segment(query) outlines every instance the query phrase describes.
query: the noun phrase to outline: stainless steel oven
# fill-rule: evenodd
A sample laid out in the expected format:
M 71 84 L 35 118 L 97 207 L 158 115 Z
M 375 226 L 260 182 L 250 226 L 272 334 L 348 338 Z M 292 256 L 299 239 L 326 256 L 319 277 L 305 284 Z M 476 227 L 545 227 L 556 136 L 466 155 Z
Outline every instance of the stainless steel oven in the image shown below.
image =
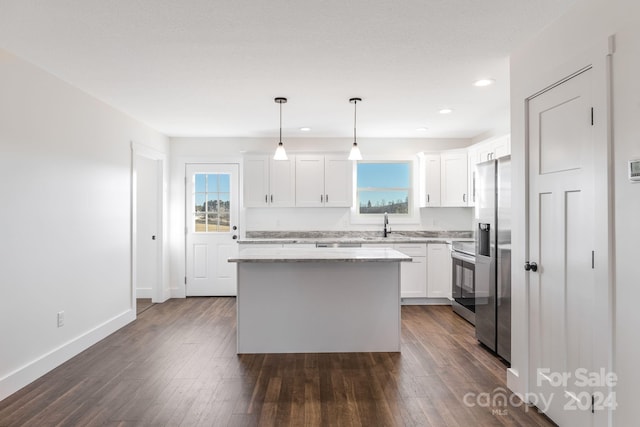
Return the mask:
M 462 317 L 471 323 L 475 325 L 475 242 L 460 242 L 454 241 L 452 244 L 452 295 L 453 299 L 452 304 L 453 310 Z

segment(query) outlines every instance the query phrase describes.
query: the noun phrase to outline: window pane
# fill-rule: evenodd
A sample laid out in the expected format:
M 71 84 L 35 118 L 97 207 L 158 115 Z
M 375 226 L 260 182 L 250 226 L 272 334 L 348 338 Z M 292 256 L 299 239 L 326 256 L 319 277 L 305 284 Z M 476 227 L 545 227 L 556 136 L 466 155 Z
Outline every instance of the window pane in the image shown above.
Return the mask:
M 379 191 L 358 191 L 359 209 L 359 213 L 364 214 L 379 214 L 383 213 L 396 214 L 408 214 L 408 204 L 409 190 L 403 190 L 395 191 L 387 190 L 388 191 L 383 190 Z
M 229 193 L 219 193 L 219 205 L 218 207 L 220 211 L 224 211 L 228 212 L 230 207 L 230 201 L 229 197 L 230 197 Z
M 204 232 L 206 231 L 206 227 L 205 220 L 206 222 L 205 214 L 203 213 L 196 213 L 195 215 L 194 213 L 195 226 L 194 228 L 195 232 Z
M 207 196 L 207 212 L 216 212 L 218 208 L 218 197 L 217 193 L 208 193 Z
M 230 231 L 230 218 L 228 210 L 224 211 L 221 211 L 219 215 L 219 226 L 218 231 L 222 232 L 226 232 Z
M 218 175 L 216 174 L 208 174 L 207 177 L 207 191 L 210 192 L 217 192 L 218 190 Z
M 220 174 L 219 177 L 219 186 L 217 191 L 221 192 L 222 193 L 229 193 L 230 191 L 230 175 L 228 174 Z
M 409 163 L 358 163 L 357 168 L 357 188 L 410 188 L 410 167 Z
M 206 175 L 202 174 L 195 174 L 195 192 L 206 192 Z
M 207 216 L 207 232 L 214 232 L 218 231 L 218 217 L 217 213 L 208 213 Z
M 205 194 L 203 193 L 196 193 L 195 196 L 195 202 L 194 211 L 197 212 L 204 212 L 205 210 Z

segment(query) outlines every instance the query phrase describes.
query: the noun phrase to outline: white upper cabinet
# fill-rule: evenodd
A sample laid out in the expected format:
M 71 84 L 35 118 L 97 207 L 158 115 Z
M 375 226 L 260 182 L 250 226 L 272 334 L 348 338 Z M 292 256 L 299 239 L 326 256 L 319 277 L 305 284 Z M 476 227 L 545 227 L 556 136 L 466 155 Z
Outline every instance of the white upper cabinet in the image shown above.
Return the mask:
M 464 207 L 468 205 L 468 181 L 467 150 L 446 151 L 441 154 L 441 202 L 440 206 L 447 207 Z
M 467 206 L 471 207 L 475 206 L 476 193 L 475 186 L 476 176 L 475 167 L 479 160 L 479 153 L 477 149 L 473 147 L 470 147 L 467 152 L 468 172 L 468 192 L 469 192 L 467 200 L 468 200 Z
M 510 155 L 510 135 L 505 135 L 500 137 L 476 144 L 474 147 L 478 154 L 478 162 L 482 162 Z
M 350 207 L 352 203 L 352 181 L 353 167 L 352 162 L 347 159 L 346 155 L 296 155 L 296 206 L 301 207 Z
M 436 207 L 440 206 L 441 200 L 441 158 L 440 154 L 422 154 L 420 157 L 420 189 L 421 187 L 419 202 L 420 200 L 420 207 Z
M 255 156 L 245 156 L 244 161 L 243 183 L 244 203 L 244 207 L 291 207 L 295 206 L 295 156 L 290 155 L 288 160 L 274 160 L 268 155 L 257 155 Z

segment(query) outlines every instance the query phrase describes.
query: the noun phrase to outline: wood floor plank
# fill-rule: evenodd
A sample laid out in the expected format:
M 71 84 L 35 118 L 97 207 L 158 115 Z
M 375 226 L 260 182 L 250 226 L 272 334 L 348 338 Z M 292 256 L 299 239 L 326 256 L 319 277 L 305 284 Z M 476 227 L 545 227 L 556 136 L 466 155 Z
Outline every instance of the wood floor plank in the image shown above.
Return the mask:
M 158 425 L 207 426 L 467 426 L 552 426 L 552 422 L 532 408 L 518 402 L 506 388 L 506 365 L 475 340 L 473 327 L 444 306 L 402 306 L 402 353 L 337 353 L 236 355 L 236 298 L 187 298 L 149 306 L 136 320 L 0 403 L 0 426 L 154 426 Z M 465 404 L 465 395 L 477 396 L 481 393 L 503 393 L 515 402 L 507 407 L 488 407 Z

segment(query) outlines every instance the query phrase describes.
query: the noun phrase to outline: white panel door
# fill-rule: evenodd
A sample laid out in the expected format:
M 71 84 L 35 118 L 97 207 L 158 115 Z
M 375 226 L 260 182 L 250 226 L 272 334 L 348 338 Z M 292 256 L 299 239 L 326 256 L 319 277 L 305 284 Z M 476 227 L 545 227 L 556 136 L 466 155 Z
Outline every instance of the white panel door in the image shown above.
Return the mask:
M 239 188 L 238 183 L 238 164 L 186 164 L 186 296 L 235 296 L 237 291 L 237 274 L 235 264 L 226 262 L 228 258 L 236 255 L 238 251 L 237 237 Z
M 295 201 L 296 206 L 301 207 L 322 207 L 324 204 L 324 195 L 325 191 L 324 184 L 324 156 L 318 155 L 297 155 L 295 160 L 296 164 L 295 177 L 296 185 L 295 190 L 296 194 Z
M 530 337 L 530 379 L 533 392 L 552 402 L 548 408 L 541 407 L 552 420 L 563 426 L 589 426 L 593 424 L 591 405 L 592 388 L 577 383 L 576 370 L 581 368 L 593 373 L 593 346 L 597 345 L 593 337 L 594 299 L 594 271 L 592 261 L 595 231 L 594 214 L 594 141 L 591 117 L 591 87 L 592 71 L 587 71 L 530 100 L 528 120 L 529 138 L 529 247 Z M 560 375 L 569 375 L 567 381 L 559 381 Z
M 441 155 L 441 206 L 458 207 L 467 206 L 467 196 L 468 192 L 467 185 L 467 155 L 466 151 L 451 153 L 445 153 Z
M 161 206 L 160 199 L 162 180 L 160 161 L 136 154 L 135 161 L 136 184 L 136 298 L 154 298 L 154 290 L 160 288 L 160 254 L 161 244 L 159 231 L 161 226 L 160 219 Z
M 325 207 L 351 207 L 353 203 L 353 162 L 349 160 L 346 155 L 326 155 L 324 165 Z

